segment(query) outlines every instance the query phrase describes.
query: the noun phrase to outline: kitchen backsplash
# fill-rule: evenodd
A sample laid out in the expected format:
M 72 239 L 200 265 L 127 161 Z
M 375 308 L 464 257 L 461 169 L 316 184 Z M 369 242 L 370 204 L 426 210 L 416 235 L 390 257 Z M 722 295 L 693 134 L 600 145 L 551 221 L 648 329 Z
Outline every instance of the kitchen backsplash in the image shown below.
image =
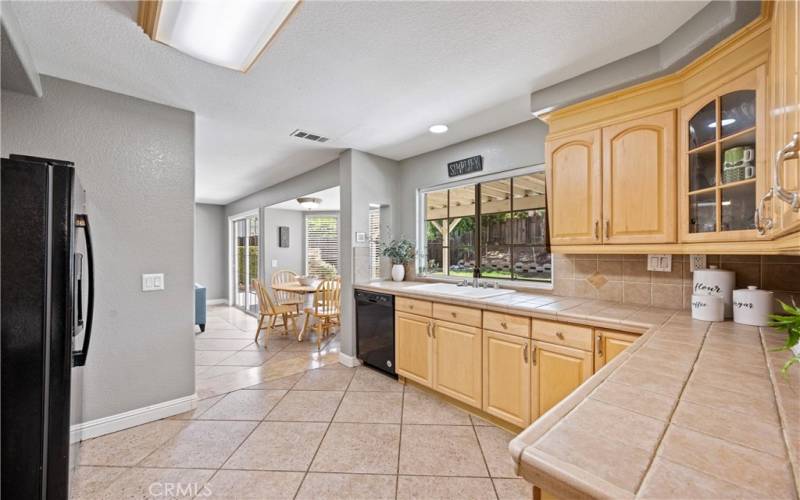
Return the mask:
M 692 291 L 692 274 L 689 270 L 688 256 L 673 255 L 671 272 L 647 272 L 646 255 L 586 255 L 556 254 L 552 256 L 555 272 L 554 293 L 565 295 L 668 308 L 689 308 Z M 775 292 L 775 298 L 791 303 L 792 297 L 800 305 L 800 257 L 791 256 L 726 255 L 721 256 L 709 255 L 706 263 L 736 272 L 736 289 L 752 285 Z

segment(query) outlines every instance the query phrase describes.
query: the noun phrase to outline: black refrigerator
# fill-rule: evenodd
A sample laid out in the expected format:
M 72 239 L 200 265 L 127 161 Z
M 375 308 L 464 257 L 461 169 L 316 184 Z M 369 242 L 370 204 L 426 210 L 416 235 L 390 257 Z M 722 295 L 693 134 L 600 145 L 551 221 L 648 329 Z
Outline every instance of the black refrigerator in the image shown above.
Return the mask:
M 71 475 L 77 463 L 78 443 L 70 441 L 70 427 L 81 420 L 82 398 L 82 367 L 86 363 L 91 333 L 94 295 L 93 276 L 93 259 L 89 221 L 85 209 L 85 195 L 71 162 L 17 155 L 1 159 L 0 265 L 1 375 L 0 437 L 2 449 L 2 479 L 0 483 L 0 497 L 12 499 L 68 499 Z

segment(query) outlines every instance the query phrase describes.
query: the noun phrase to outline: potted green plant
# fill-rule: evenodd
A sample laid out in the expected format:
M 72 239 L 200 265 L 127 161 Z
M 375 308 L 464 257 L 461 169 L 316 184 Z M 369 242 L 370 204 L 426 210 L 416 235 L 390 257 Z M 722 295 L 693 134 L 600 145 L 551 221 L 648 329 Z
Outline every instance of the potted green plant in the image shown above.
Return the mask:
M 778 301 L 786 315 L 774 314 L 770 315 L 770 321 L 769 326 L 787 332 L 787 339 L 785 345 L 775 350 L 787 350 L 791 351 L 792 355 L 786 362 L 782 368 L 782 373 L 786 375 L 790 367 L 795 364 L 800 362 L 800 308 L 795 304 L 791 305 Z
M 381 244 L 381 251 L 382 255 L 391 259 L 392 265 L 391 276 L 394 281 L 403 281 L 405 274 L 405 265 L 413 261 L 415 254 L 415 250 L 414 243 L 406 239 L 402 238 L 397 240 L 392 240 L 387 243 L 385 242 Z

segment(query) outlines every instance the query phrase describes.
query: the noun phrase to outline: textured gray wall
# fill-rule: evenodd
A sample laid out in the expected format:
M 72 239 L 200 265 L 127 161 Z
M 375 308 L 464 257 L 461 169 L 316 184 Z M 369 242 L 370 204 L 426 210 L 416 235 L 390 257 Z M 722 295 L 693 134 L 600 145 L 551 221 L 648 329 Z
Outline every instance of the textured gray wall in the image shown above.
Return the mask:
M 267 208 L 262 210 L 263 224 L 264 257 L 262 261 L 264 266 L 264 279 L 266 283 L 271 283 L 273 272 L 281 270 L 289 270 L 301 275 L 304 271 L 304 212 L 300 211 Z M 290 243 L 289 248 L 279 248 L 278 243 L 278 226 L 289 226 Z M 277 268 L 272 268 L 272 260 L 278 260 Z
M 268 206 L 339 185 L 339 160 L 337 159 L 285 181 L 263 189 L 226 205 L 226 215 L 230 216 L 254 209 Z
M 537 164 L 544 163 L 544 140 L 548 130 L 547 125 L 535 118 L 526 122 L 405 160 L 400 162 L 402 174 L 398 177 L 399 185 L 398 190 L 395 232 L 404 235 L 411 240 L 416 238 L 417 206 L 417 190 L 453 181 L 462 181 L 474 177 Z M 483 155 L 483 171 L 472 175 L 466 175 L 451 179 L 447 175 L 446 163 L 477 155 Z
M 398 162 L 351 149 L 340 156 L 340 194 L 341 204 L 340 227 L 340 271 L 342 278 L 342 321 L 340 339 L 342 353 L 355 356 L 355 340 L 353 286 L 354 267 L 368 267 L 369 263 L 368 252 L 362 251 L 354 259 L 354 246 L 368 247 L 368 243 L 355 243 L 355 232 L 368 232 L 369 228 L 368 220 L 369 204 L 384 205 L 382 226 L 389 226 L 392 233 L 395 226 L 393 214 L 399 213 L 394 208 L 397 201 L 397 188 L 400 171 Z
M 194 117 L 193 113 L 62 80 L 43 76 L 44 97 L 39 98 L 8 91 L 2 91 L 2 156 L 15 153 L 73 160 L 87 196 L 96 253 L 96 314 L 92 343 L 84 375 L 84 420 L 91 420 L 190 395 L 194 393 L 193 268 L 194 166 Z M 142 293 L 141 273 L 165 272 L 166 291 Z
M 195 207 L 194 264 L 194 281 L 207 287 L 207 300 L 228 299 L 227 280 L 227 237 L 227 219 L 225 215 L 225 207 L 221 205 L 205 204 L 197 203 Z

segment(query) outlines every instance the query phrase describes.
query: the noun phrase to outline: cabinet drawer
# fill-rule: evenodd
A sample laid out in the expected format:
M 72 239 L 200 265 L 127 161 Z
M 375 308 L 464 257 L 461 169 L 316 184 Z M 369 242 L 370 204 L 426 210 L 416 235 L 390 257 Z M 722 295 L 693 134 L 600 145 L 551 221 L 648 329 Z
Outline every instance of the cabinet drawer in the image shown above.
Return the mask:
M 480 309 L 476 309 L 439 303 L 433 303 L 433 317 L 437 319 L 448 321 L 461 324 L 479 327 L 481 326 L 481 320 L 482 312 Z
M 526 317 L 512 315 L 500 313 L 485 311 L 483 315 L 483 328 L 497 332 L 505 333 L 530 338 L 531 319 Z
M 534 339 L 543 341 L 558 345 L 572 347 L 588 351 L 593 351 L 593 345 L 592 328 L 562 323 L 540 320 L 534 320 L 532 336 Z
M 420 300 L 402 297 L 397 297 L 395 303 L 395 311 L 407 312 L 420 315 L 428 316 L 432 316 L 432 303 L 429 301 Z

